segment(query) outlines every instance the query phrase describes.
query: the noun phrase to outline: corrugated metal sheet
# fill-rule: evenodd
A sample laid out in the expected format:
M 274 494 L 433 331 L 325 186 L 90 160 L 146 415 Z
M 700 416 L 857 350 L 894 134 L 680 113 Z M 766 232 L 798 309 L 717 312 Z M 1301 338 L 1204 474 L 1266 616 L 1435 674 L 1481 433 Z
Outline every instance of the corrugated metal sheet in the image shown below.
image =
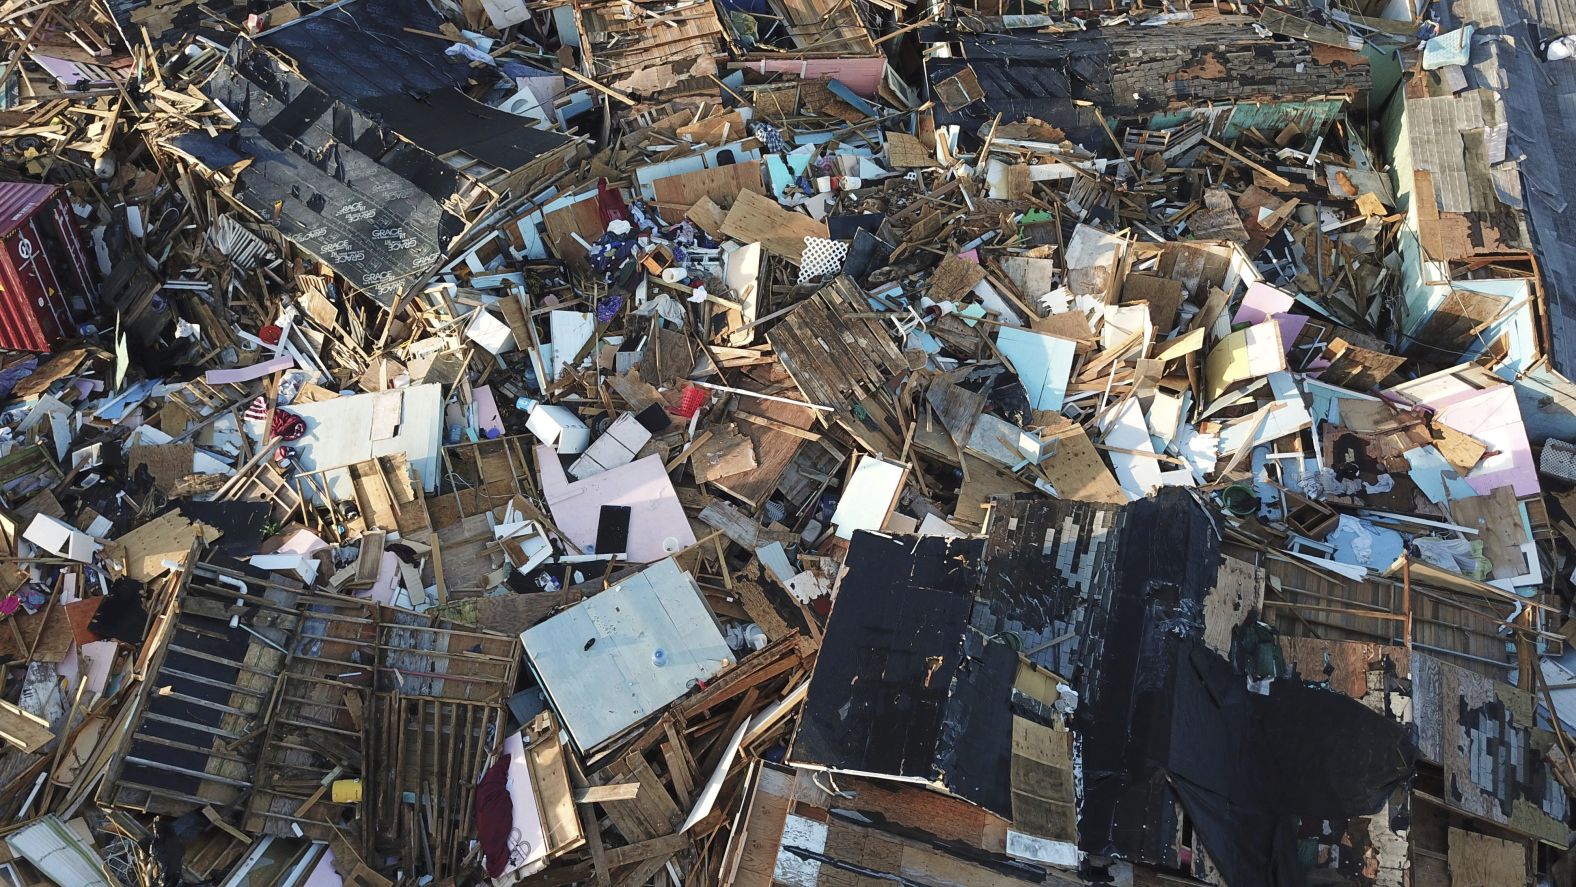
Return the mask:
M 83 307 L 96 299 L 96 286 L 90 273 L 74 216 L 58 186 L 0 182 L 0 350 L 49 351 L 58 340 L 74 334 L 76 325 L 73 303 Z
M 0 238 L 10 234 L 35 211 L 59 190 L 58 186 L 36 183 L 12 182 L 0 182 Z

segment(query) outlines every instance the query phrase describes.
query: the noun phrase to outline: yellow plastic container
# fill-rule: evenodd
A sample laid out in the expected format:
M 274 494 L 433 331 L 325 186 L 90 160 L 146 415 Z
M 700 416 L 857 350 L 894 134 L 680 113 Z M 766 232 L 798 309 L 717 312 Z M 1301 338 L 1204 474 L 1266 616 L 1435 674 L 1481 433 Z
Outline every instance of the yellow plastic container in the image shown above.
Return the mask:
M 341 779 L 333 782 L 330 790 L 332 801 L 336 803 L 361 803 L 363 796 L 363 788 L 361 779 Z

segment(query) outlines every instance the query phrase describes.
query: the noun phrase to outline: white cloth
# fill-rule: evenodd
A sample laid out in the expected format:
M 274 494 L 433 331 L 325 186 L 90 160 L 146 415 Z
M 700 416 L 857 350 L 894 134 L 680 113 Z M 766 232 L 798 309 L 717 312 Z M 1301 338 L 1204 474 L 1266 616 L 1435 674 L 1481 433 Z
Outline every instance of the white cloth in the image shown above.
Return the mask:
M 1551 61 L 1567 59 L 1576 56 L 1576 36 L 1565 36 L 1552 40 L 1548 45 L 1546 51 L 1546 60 Z

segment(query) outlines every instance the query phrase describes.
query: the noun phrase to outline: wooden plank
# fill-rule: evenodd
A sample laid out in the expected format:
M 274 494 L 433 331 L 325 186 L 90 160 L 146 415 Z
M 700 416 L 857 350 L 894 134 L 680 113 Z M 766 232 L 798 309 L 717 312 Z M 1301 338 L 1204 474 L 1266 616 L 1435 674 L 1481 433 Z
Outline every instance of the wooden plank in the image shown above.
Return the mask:
M 617 882 L 618 887 L 644 887 L 658 872 L 664 868 L 671 855 L 657 856 L 640 861 L 626 872 L 622 874 Z
M 1203 141 L 1220 151 L 1246 165 L 1265 176 L 1280 187 L 1285 188 L 1292 188 L 1292 183 L 1287 179 L 1248 157 L 1208 136 L 1204 136 Z
M 637 797 L 641 786 L 638 782 L 594 785 L 576 791 L 574 795 L 575 802 L 583 804 L 602 803 L 609 801 L 631 800 Z
M 606 861 L 606 852 L 597 818 L 590 806 L 582 806 L 580 810 L 583 831 L 586 837 L 594 869 L 595 883 L 600 887 L 612 887 L 611 874 Z
M 607 865 L 614 869 L 657 857 L 668 857 L 682 850 L 689 845 L 689 838 L 682 834 L 673 834 L 644 841 L 608 850 L 605 857 Z
M 741 411 L 733 414 L 734 419 L 762 426 L 771 429 L 808 441 L 816 441 L 822 439 L 820 434 L 769 417 Z
M 663 723 L 666 736 L 666 740 L 661 747 L 678 800 L 683 805 L 689 805 L 694 797 L 693 763 L 683 737 L 671 718 L 665 718 Z
M 683 816 L 673 799 L 646 761 L 639 754 L 631 753 L 603 770 L 599 776 L 607 785 L 613 780 L 634 780 L 640 784 L 640 790 L 634 798 L 626 800 L 610 800 L 603 803 L 603 808 L 619 832 L 627 839 L 634 841 L 647 840 L 671 833 L 682 821 Z
M 45 719 L 24 710 L 12 703 L 0 699 L 0 738 L 26 753 L 34 753 L 40 750 L 56 737 Z

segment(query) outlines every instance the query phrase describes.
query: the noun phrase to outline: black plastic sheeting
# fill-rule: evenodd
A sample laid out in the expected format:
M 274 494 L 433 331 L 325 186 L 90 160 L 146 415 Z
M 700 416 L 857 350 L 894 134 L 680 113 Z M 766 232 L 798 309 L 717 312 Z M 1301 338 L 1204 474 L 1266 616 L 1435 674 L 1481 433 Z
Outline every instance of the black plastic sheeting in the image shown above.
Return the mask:
M 854 534 L 794 745 L 794 762 L 940 783 L 956 794 L 1010 818 L 1011 695 L 1018 655 L 1004 643 L 992 642 L 969 626 L 985 540 L 935 537 L 892 537 L 860 531 Z
M 1092 604 L 1083 700 L 1073 722 L 1083 741 L 1084 800 L 1080 815 L 1080 846 L 1087 852 L 1171 867 L 1181 865 L 1173 843 L 1179 824 L 1173 807 L 1178 802 L 1226 882 L 1236 887 L 1287 887 L 1307 883 L 1295 851 L 1298 819 L 1341 819 L 1375 813 L 1411 777 L 1416 753 L 1406 728 L 1344 696 L 1292 680 L 1273 681 L 1267 695 L 1250 691 L 1245 676 L 1202 642 L 1200 614 L 1220 558 L 1211 520 L 1184 491 L 1163 490 L 1157 497 L 1124 508 L 1120 545 L 1129 552 L 1105 587 L 1105 601 Z

